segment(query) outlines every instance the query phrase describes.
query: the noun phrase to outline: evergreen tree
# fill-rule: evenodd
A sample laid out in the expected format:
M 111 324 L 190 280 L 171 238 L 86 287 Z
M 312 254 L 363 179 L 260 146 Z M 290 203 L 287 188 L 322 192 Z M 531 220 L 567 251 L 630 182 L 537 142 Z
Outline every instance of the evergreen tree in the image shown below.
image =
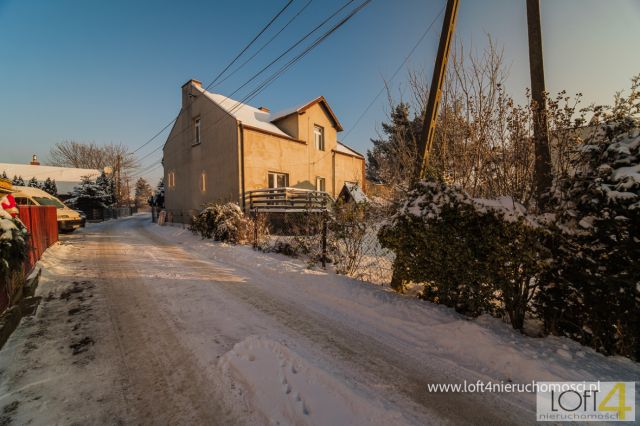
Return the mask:
M 149 198 L 152 194 L 152 190 L 151 187 L 145 179 L 141 177 L 137 181 L 135 187 L 135 202 L 137 207 L 140 207 L 146 205 Z
M 164 180 L 165 179 L 161 178 L 152 197 L 150 198 L 149 203 L 150 205 L 155 207 L 164 208 L 164 195 L 165 191 L 164 186 Z
M 562 235 L 555 244 L 555 265 L 547 285 L 537 298 L 537 306 L 544 318 L 547 331 L 566 335 L 607 354 L 620 354 L 640 360 L 640 301 L 639 295 L 640 271 L 640 180 L 637 171 L 640 166 L 640 121 L 632 117 L 626 117 L 599 125 L 594 135 L 586 140 L 574 165 L 575 174 L 560 179 L 556 182 L 558 189 L 552 199 L 556 208 L 556 216 Z
M 25 184 L 24 179 L 20 176 L 15 176 L 14 174 L 14 177 L 12 181 L 12 184 L 16 186 L 25 186 Z
M 5 170 L 4 172 L 3 170 L 2 176 L 0 176 L 4 179 L 8 179 L 8 177 Z
M 96 179 L 96 183 L 102 190 L 107 196 L 106 203 L 107 205 L 111 205 L 115 204 L 116 200 L 115 195 L 115 184 L 112 178 L 106 175 L 104 171 Z
M 54 196 L 57 196 L 57 186 L 55 180 L 53 180 L 49 178 L 47 178 L 44 183 L 42 187 L 43 190 L 48 193 Z
M 109 195 L 104 192 L 100 185 L 95 182 L 88 176 L 82 176 L 80 185 L 74 187 L 71 198 L 67 200 L 67 203 L 76 206 L 86 203 L 88 203 L 94 206 L 102 207 L 106 207 L 109 200 Z
M 35 177 L 33 177 L 28 181 L 27 186 L 30 187 L 37 188 L 41 188 L 41 187 L 38 181 Z
M 398 188 L 406 190 L 413 174 L 415 169 L 415 162 L 417 158 L 417 142 L 420 136 L 421 126 L 421 117 L 411 117 L 409 105 L 405 103 L 400 103 L 394 107 L 390 115 L 390 122 L 382 124 L 383 133 L 381 138 L 371 140 L 373 148 L 367 151 L 367 178 L 373 182 L 386 184 Z

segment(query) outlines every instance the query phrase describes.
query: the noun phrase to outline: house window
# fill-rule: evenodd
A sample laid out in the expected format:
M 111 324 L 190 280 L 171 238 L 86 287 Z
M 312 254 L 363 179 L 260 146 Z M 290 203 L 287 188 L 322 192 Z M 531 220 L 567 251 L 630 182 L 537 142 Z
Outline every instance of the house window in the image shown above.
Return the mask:
M 195 134 L 194 145 L 200 144 L 201 140 L 201 121 L 199 117 L 194 120 L 194 130 Z
M 325 150 L 324 129 L 323 127 L 316 125 L 314 125 L 314 137 L 316 149 L 323 151 Z
M 206 192 L 206 173 L 203 171 L 201 174 L 201 184 L 200 182 L 201 190 L 202 192 Z
M 269 172 L 268 175 L 268 184 L 269 188 L 273 188 L 286 187 L 289 185 L 289 175 L 285 173 Z
M 173 172 L 169 172 L 167 176 L 167 183 L 169 188 L 171 188 L 175 187 L 175 173 Z
M 326 187 L 325 178 L 321 177 L 316 177 L 316 190 L 324 192 L 326 189 Z

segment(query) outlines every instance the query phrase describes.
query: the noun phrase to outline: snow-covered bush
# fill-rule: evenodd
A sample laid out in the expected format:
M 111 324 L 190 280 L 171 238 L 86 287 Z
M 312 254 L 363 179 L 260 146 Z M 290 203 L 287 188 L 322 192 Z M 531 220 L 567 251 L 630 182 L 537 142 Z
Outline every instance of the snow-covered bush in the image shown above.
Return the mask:
M 203 210 L 197 215 L 192 217 L 192 222 L 189 228 L 194 234 L 200 234 L 203 239 L 210 238 L 219 241 L 235 243 L 241 242 L 247 239 L 249 227 L 248 222 L 241 209 L 236 203 L 229 202 L 224 204 L 210 203 L 205 205 Z
M 555 262 L 547 283 L 536 299 L 537 308 L 543 318 L 548 332 L 568 336 L 607 354 L 620 354 L 640 360 L 640 122 L 632 116 L 604 120 L 582 146 L 579 155 L 573 166 L 574 174 L 558 180 L 555 194 L 556 224 L 560 233 L 554 252 Z
M 22 274 L 23 263 L 28 254 L 28 249 L 26 241 L 24 227 L 18 220 L 13 218 L 1 208 L 0 211 L 0 288 L 6 289 L 10 298 L 13 292 L 11 283 L 16 281 L 16 276 Z
M 533 296 L 548 262 L 549 253 L 542 243 L 546 237 L 546 232 L 526 211 L 523 206 L 506 197 L 496 200 L 472 199 L 463 190 L 442 183 L 419 182 L 409 194 L 408 199 L 389 223 L 380 230 L 379 237 L 383 246 L 395 252 L 394 285 L 397 290 L 402 290 L 405 282 L 424 284 L 421 298 L 455 308 L 459 312 L 473 316 L 488 313 L 495 315 L 507 314 L 514 328 L 522 328 L 529 301 Z

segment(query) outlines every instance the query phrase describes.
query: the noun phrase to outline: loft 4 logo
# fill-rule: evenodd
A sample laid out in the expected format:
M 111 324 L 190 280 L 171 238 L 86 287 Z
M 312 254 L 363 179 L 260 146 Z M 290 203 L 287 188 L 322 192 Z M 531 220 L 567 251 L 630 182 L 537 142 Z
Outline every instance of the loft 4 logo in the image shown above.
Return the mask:
M 636 400 L 635 395 L 635 382 L 538 382 L 536 396 L 537 421 L 577 421 L 581 422 L 588 421 L 635 421 Z

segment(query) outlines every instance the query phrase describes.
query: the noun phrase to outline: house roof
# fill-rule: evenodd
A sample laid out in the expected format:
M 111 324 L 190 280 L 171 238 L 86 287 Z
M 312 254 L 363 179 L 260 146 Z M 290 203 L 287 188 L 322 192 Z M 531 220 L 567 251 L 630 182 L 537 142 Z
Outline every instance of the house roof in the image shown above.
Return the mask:
M 271 115 L 271 121 L 273 122 L 282 119 L 291 115 L 295 113 L 303 113 L 307 109 L 316 104 L 319 103 L 323 106 L 330 117 L 334 123 L 335 126 L 338 131 L 342 131 L 343 129 L 339 121 L 334 113 L 330 107 L 324 96 L 320 96 L 312 100 L 303 104 L 275 113 Z
M 223 95 L 209 92 L 199 86 L 193 86 L 199 90 L 208 98 L 234 118 L 246 125 L 278 135 L 289 138 L 290 136 L 273 123 L 274 122 L 295 113 L 300 113 L 317 103 L 321 103 L 333 121 L 339 131 L 343 130 L 335 115 L 329 106 L 325 98 L 321 96 L 307 103 L 276 113 L 267 112 L 227 97 Z M 361 154 L 338 141 L 336 151 L 345 154 L 355 156 L 360 158 L 364 158 Z
M 363 192 L 361 187 L 357 184 L 349 182 L 345 182 L 344 186 L 340 192 L 339 197 L 345 198 L 349 198 L 356 203 L 368 202 L 369 200 L 365 193 Z M 348 197 L 345 196 L 348 194 Z
M 95 169 L 88 169 L 59 167 L 39 165 L 20 164 L 0 163 L 0 173 L 5 172 L 10 179 L 14 176 L 21 176 L 26 182 L 33 177 L 40 181 L 50 178 L 56 181 L 56 185 L 59 193 L 63 194 L 68 193 L 80 182 L 83 176 L 89 176 L 94 178 L 100 175 L 100 171 Z
M 364 156 L 358 152 L 350 148 L 339 141 L 338 142 L 336 147 L 336 151 L 345 154 L 361 158 L 365 159 L 364 158 Z
M 249 105 L 241 103 L 237 101 L 220 94 L 211 93 L 201 88 L 197 88 L 209 99 L 215 103 L 237 120 L 247 125 L 279 135 L 284 137 L 291 138 L 291 136 L 287 134 L 275 125 L 271 123 L 271 114 Z

